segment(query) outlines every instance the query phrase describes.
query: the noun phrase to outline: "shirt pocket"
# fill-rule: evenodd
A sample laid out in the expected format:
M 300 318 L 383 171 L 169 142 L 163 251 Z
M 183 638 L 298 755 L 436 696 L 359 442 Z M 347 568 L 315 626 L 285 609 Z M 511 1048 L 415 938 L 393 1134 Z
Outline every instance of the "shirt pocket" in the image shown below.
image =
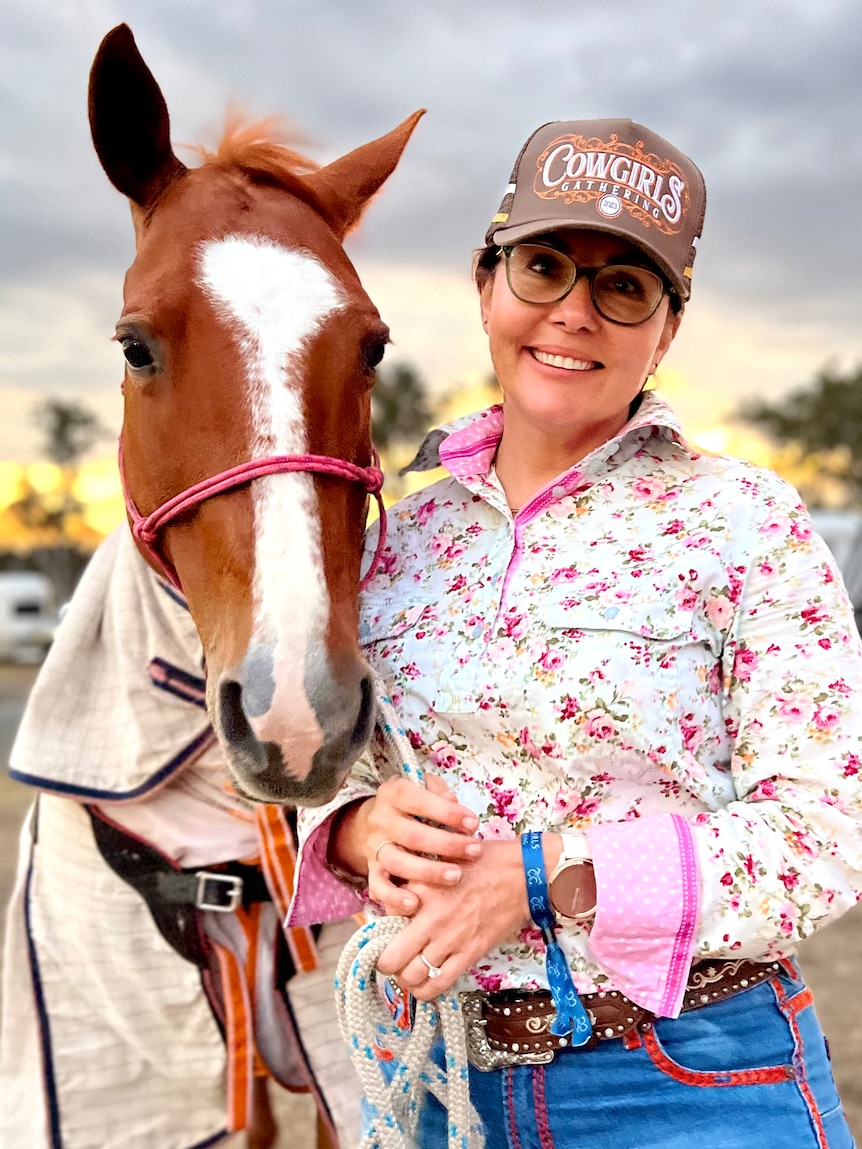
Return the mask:
M 672 607 L 668 601 L 660 598 L 633 597 L 624 602 L 605 604 L 598 602 L 573 602 L 570 595 L 559 595 L 548 598 L 536 608 L 536 618 L 550 629 L 561 630 L 578 630 L 592 633 L 629 634 L 660 643 L 695 638 L 693 607 Z
M 559 682 L 552 684 L 546 674 L 544 680 L 560 697 L 555 704 L 557 713 L 574 714 L 572 699 L 577 701 L 577 711 L 593 718 L 582 723 L 581 729 L 598 735 L 605 730 L 618 729 L 623 743 L 643 751 L 647 746 L 677 746 L 686 715 L 691 711 L 695 691 L 704 683 L 714 660 L 701 635 L 697 634 L 694 610 L 673 608 L 663 600 L 631 599 L 624 604 L 572 603 L 561 598 L 549 601 L 535 612 L 536 637 L 540 639 L 536 674 L 541 674 L 542 668 L 558 667 Z

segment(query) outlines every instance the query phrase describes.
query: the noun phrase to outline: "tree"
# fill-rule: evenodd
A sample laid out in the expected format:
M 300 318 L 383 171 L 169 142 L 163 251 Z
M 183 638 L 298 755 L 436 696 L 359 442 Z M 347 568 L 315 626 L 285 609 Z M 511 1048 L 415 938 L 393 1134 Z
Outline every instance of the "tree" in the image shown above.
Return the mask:
M 49 398 L 37 403 L 32 412 L 32 420 L 43 432 L 43 454 L 59 468 L 61 479 L 59 490 L 47 496 L 41 495 L 28 484 L 23 496 L 14 507 L 22 522 L 33 528 L 49 529 L 57 533 L 60 546 L 71 546 L 70 527 L 73 521 L 81 516 L 84 508 L 72 491 L 82 457 L 106 431 L 95 414 L 77 401 Z
M 96 415 L 76 401 L 67 401 L 56 398 L 48 398 L 36 405 L 32 414 L 33 420 L 44 433 L 44 454 L 60 468 L 76 468 L 82 457 L 106 432 Z
M 405 364 L 397 364 L 391 370 L 380 370 L 372 392 L 372 438 L 381 454 L 400 446 L 418 447 L 433 421 L 434 415 L 428 396 L 426 386 L 414 368 Z
M 74 485 L 83 456 L 106 432 L 95 414 L 78 402 L 49 398 L 38 403 L 33 409 L 32 419 L 43 432 L 43 453 L 60 471 L 59 488 L 46 493 L 38 490 L 27 480 L 22 481 L 20 497 L 8 509 L 27 528 L 37 545 L 30 558 L 37 567 L 52 578 L 60 601 L 70 597 L 86 557 L 75 540 L 80 537 L 84 507 L 74 493 Z
M 797 389 L 775 401 L 750 401 L 741 407 L 738 418 L 758 426 L 779 446 L 792 449 L 800 460 L 810 462 L 815 458 L 818 475 L 838 487 L 846 502 L 862 505 L 862 364 L 843 376 L 834 366 L 828 364 L 820 370 L 811 384 Z

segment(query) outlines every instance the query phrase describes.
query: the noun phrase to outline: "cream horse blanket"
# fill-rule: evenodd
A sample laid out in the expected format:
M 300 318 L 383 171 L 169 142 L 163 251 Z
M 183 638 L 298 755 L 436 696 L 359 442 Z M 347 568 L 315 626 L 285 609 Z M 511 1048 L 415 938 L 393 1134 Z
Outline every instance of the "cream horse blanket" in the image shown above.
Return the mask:
M 12 755 L 12 775 L 38 789 L 38 798 L 22 833 L 18 879 L 8 913 L 0 1033 L 0 1144 L 5 1149 L 197 1149 L 223 1140 L 230 1125 L 226 1044 L 205 994 L 198 967 L 178 955 L 159 933 L 142 898 L 106 865 L 97 849 L 85 804 L 93 805 L 186 869 L 260 854 L 257 812 L 232 791 L 203 706 L 202 651 L 186 605 L 148 570 L 123 527 L 101 546 L 82 579 L 31 696 Z M 359 1088 L 337 1028 L 331 987 L 335 962 L 355 922 L 327 925 L 318 940 L 318 968 L 298 973 L 288 985 L 292 1024 L 283 1027 L 267 999 L 251 1005 L 261 1044 L 281 1081 L 301 1087 L 308 1082 L 322 1091 L 344 1148 L 359 1140 Z M 243 946 L 227 915 L 206 914 L 206 930 Z M 278 929 L 278 897 L 262 906 L 262 928 Z

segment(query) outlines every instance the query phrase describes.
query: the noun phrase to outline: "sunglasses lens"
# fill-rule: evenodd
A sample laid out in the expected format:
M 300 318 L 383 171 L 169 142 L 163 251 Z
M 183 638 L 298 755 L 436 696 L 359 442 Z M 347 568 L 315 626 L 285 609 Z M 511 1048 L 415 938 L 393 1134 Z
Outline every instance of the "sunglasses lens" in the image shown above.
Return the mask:
M 514 295 L 523 301 L 535 303 L 549 303 L 558 300 L 569 290 L 575 279 L 576 269 L 572 260 L 563 253 L 546 246 L 527 244 L 519 244 L 511 249 L 507 261 L 507 272 L 509 285 Z
M 632 325 L 645 321 L 654 313 L 665 291 L 664 283 L 658 275 L 646 268 L 634 266 L 609 266 L 598 271 L 594 277 L 593 288 L 596 307 L 605 317 L 618 323 Z

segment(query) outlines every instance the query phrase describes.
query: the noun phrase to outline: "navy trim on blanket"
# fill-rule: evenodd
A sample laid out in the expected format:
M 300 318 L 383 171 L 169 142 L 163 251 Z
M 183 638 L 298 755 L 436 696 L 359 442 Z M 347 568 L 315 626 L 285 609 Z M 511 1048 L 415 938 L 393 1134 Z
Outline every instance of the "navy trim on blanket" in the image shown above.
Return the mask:
M 31 978 L 42 1046 L 42 1065 L 48 1109 L 49 1129 L 52 1149 L 62 1149 L 60 1117 L 53 1063 L 53 1055 L 50 1026 L 41 979 L 38 957 L 31 927 L 31 884 L 33 876 L 34 851 L 38 833 L 38 797 L 33 812 L 33 828 L 31 836 L 31 848 L 24 894 L 24 919 Z
M 225 1129 L 210 1137 L 189 1147 L 189 1149 L 208 1149 L 222 1141 L 229 1135 L 229 1131 Z
M 173 587 L 168 583 L 159 578 L 158 582 L 161 590 L 165 592 L 175 603 L 187 611 L 189 611 L 187 600 Z
M 148 669 L 152 683 L 156 687 L 204 709 L 206 708 L 206 678 L 193 675 L 159 657 L 155 657 L 150 660 Z
M 96 801 L 124 801 L 137 798 L 149 792 L 162 784 L 191 759 L 195 757 L 215 741 L 215 732 L 208 726 L 163 767 L 138 787 L 128 791 L 121 792 L 96 789 L 59 782 L 9 768 L 9 776 L 14 780 L 50 793 Z

